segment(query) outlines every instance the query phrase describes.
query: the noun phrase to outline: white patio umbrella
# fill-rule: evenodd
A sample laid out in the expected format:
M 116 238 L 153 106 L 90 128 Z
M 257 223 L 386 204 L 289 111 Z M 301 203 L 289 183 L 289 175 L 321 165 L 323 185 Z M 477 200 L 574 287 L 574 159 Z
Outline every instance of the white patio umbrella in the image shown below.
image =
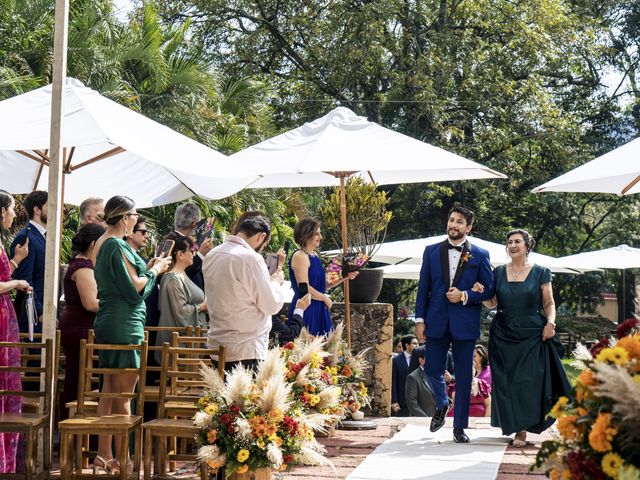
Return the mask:
M 532 190 L 534 193 L 547 192 L 600 192 L 621 195 L 640 193 L 640 163 L 638 159 L 640 152 L 640 139 L 636 139 L 616 149 L 539 186 Z
M 383 243 L 372 257 L 372 262 L 391 264 L 380 268 L 385 272 L 383 277 L 391 279 L 418 279 L 424 251 L 426 246 L 439 243 L 447 239 L 446 234 L 424 238 Z M 553 273 L 566 273 L 575 274 L 594 269 L 592 268 L 578 269 L 570 262 L 563 262 L 554 257 L 533 252 L 529 256 L 533 263 L 549 268 Z M 471 235 L 467 237 L 471 243 L 485 249 L 489 252 L 492 266 L 498 266 L 509 262 L 510 258 L 506 251 L 505 245 L 488 241 Z M 336 250 L 322 253 L 329 255 L 340 253 Z
M 357 115 L 347 108 L 338 107 L 319 119 L 246 149 L 229 157 L 231 162 L 240 164 L 263 177 L 249 188 L 341 186 L 343 253 L 347 253 L 345 179 L 351 176 L 359 176 L 378 185 L 490 178 L 507 178 L 503 174 L 444 150 L 383 127 Z M 349 284 L 345 280 L 345 318 L 348 345 L 350 339 Z
M 147 207 L 180 201 L 196 194 L 204 198 L 215 199 L 223 198 L 237 192 L 257 178 L 242 172 L 222 154 L 144 116 L 102 96 L 74 79 L 68 78 L 63 89 L 64 123 L 62 143 L 64 150 L 64 202 L 79 205 L 85 198 L 99 196 L 106 198 L 118 194 L 130 195 L 139 207 Z M 50 85 L 0 102 L 0 187 L 12 193 L 26 193 L 36 189 L 46 190 L 48 183 L 48 147 L 50 140 L 51 95 L 52 89 Z
M 627 269 L 640 268 L 640 249 L 631 247 L 623 244 L 615 247 L 572 255 L 558 258 L 558 261 L 568 262 L 578 268 L 592 268 L 621 270 L 623 299 L 622 297 L 623 310 L 626 304 L 625 271 Z

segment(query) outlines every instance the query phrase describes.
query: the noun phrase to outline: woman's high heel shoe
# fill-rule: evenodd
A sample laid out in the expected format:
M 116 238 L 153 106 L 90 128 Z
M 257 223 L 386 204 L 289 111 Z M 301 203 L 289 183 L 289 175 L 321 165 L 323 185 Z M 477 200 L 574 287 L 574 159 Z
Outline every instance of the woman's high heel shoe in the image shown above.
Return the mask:
M 98 454 L 94 459 L 92 467 L 94 475 L 107 474 L 111 474 L 113 473 L 111 465 L 114 459 L 108 461 Z

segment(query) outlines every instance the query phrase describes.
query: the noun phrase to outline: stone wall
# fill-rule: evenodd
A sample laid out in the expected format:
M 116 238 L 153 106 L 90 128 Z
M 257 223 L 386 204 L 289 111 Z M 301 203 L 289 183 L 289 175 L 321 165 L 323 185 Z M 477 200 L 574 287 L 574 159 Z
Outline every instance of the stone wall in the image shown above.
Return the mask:
M 371 414 L 375 416 L 389 416 L 391 401 L 391 376 L 392 368 L 391 363 L 393 343 L 393 308 L 391 304 L 375 303 L 371 304 L 351 304 L 351 319 L 350 317 L 352 351 L 356 353 L 370 347 L 366 357 L 371 367 L 365 374 L 365 381 L 371 397 Z M 334 303 L 331 312 L 332 321 L 336 324 L 344 320 L 344 303 Z M 289 305 L 285 305 L 283 311 L 288 313 Z

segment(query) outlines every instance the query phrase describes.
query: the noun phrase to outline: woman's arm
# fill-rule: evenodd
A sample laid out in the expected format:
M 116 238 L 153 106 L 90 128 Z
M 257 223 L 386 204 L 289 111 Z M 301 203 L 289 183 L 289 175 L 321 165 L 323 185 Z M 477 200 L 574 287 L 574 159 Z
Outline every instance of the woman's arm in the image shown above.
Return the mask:
M 311 294 L 311 298 L 326 303 L 327 297 L 325 295 L 314 288 L 309 284 L 308 275 L 308 271 L 310 267 L 310 261 L 308 256 L 304 251 L 298 250 L 293 254 L 291 261 L 291 266 L 294 272 L 297 283 L 307 283 L 308 287 L 308 293 Z
M 347 277 L 343 277 L 335 282 L 334 282 L 327 285 L 327 288 L 333 288 L 341 284 L 345 281 Z M 356 278 L 359 273 L 359 272 L 355 271 L 357 272 L 349 272 L 348 275 L 349 280 L 352 280 Z
M 483 301 L 482 304 L 486 307 L 492 309 L 490 308 L 495 308 L 497 305 L 497 297 L 495 296 L 491 298 Z M 476 282 L 473 286 L 471 290 L 478 293 L 483 293 L 484 291 L 484 285 L 478 282 Z
M 552 285 L 551 281 L 541 285 L 541 290 L 544 310 L 547 321 L 542 334 L 543 341 L 547 340 L 555 335 L 555 326 L 556 314 L 555 303 L 553 298 Z
M 90 268 L 79 268 L 70 278 L 75 282 L 80 298 L 83 307 L 88 311 L 96 313 L 99 309 L 98 292 L 93 270 Z
M 9 292 L 15 289 L 18 289 L 26 291 L 30 288 L 28 283 L 23 280 L 11 280 L 7 282 L 0 282 L 0 294 L 3 293 Z
M 485 417 L 490 417 L 491 415 L 491 397 L 490 395 L 484 399 L 485 411 Z

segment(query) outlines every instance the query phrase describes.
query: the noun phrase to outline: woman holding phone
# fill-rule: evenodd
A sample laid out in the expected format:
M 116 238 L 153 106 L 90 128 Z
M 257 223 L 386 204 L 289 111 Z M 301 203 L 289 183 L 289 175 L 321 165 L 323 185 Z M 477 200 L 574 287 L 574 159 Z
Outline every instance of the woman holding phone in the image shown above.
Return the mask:
M 140 344 L 144 337 L 144 326 L 146 315 L 145 299 L 152 291 L 156 283 L 156 278 L 167 270 L 171 261 L 170 257 L 161 257 L 150 263 L 149 268 L 123 238 L 134 229 L 138 216 L 134 202 L 126 196 L 114 196 L 105 204 L 104 213 L 99 214 L 99 220 L 106 222 L 107 230 L 97 241 L 92 253 L 95 278 L 98 290 L 99 306 L 94 323 L 96 343 L 132 345 Z M 121 466 L 112 458 L 111 435 L 100 435 L 98 442 L 98 452 L 93 464 L 94 474 L 103 473 L 115 473 L 124 467 L 129 473 L 134 465 Z M 100 366 L 106 368 L 138 368 L 140 363 L 139 352 L 129 351 L 99 351 Z M 134 391 L 138 379 L 136 374 L 112 374 L 103 376 L 102 392 L 121 393 Z M 118 398 L 100 398 L 97 411 L 99 416 L 115 414 L 131 414 L 130 399 Z M 117 452 L 122 441 L 127 439 L 115 438 Z
M 290 278 L 295 293 L 290 305 L 296 305 L 297 300 L 306 293 L 302 291 L 306 288 L 312 299 L 311 305 L 304 312 L 304 324 L 311 334 L 318 335 L 324 335 L 334 329 L 329 312 L 332 306 L 332 301 L 326 293 L 327 288 L 331 288 L 341 283 L 344 279 L 333 284 L 327 285 L 324 267 L 316 252 L 322 239 L 320 222 L 312 218 L 305 218 L 297 223 L 294 229 L 294 239 L 299 247 L 292 255 L 290 263 Z M 350 281 L 357 276 L 357 272 L 353 272 L 349 274 Z M 290 308 L 289 315 L 289 321 L 292 317 L 294 309 Z

